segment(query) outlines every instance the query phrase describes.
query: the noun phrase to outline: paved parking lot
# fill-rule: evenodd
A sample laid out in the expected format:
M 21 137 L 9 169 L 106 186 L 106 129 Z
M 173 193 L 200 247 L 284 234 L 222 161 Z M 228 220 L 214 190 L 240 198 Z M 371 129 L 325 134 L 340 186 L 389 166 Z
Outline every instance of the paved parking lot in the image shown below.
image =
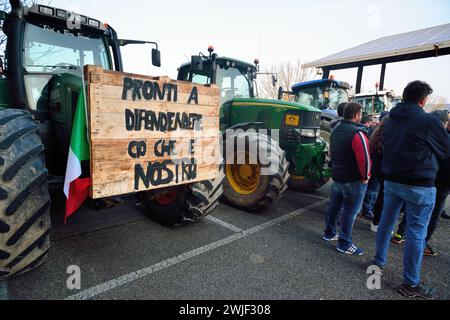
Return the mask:
M 286 195 L 267 211 L 257 215 L 240 211 L 222 204 L 210 217 L 198 223 L 175 229 L 170 229 L 160 226 L 147 218 L 142 210 L 133 204 L 97 212 L 84 209 L 71 219 L 68 226 L 62 225 L 63 198 L 55 196 L 53 213 L 52 249 L 47 263 L 35 271 L 12 280 L 1 290 L 4 297 L 11 299 L 224 299 L 369 299 L 403 299 L 396 293 L 396 287 L 402 282 L 402 247 L 393 245 L 390 251 L 390 263 L 383 277 L 381 290 L 368 290 L 366 284 L 368 276 L 366 270 L 373 257 L 375 235 L 368 230 L 369 222 L 360 219 L 355 223 L 354 239 L 367 253 L 361 257 L 351 257 L 337 253 L 333 245 L 324 243 L 321 239 L 329 189 L 329 185 L 311 195 L 288 191 Z M 450 299 L 450 223 L 443 220 L 433 242 L 439 256 L 424 259 L 423 282 L 438 287 L 440 299 Z M 71 264 L 81 268 L 81 290 L 68 290 L 66 284 L 68 276 L 67 269 Z

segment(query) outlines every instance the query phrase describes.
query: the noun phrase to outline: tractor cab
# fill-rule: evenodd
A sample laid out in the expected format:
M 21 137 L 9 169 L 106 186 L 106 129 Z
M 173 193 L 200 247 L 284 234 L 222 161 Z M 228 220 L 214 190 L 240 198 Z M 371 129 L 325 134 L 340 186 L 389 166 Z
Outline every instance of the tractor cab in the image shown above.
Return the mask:
M 204 58 L 200 55 L 197 59 L 194 55 L 192 63 L 183 64 L 179 69 L 178 76 L 178 80 L 182 80 L 200 84 L 217 84 L 221 92 L 220 98 L 221 105 L 236 98 L 255 98 L 256 94 L 255 84 L 257 69 L 257 65 L 253 65 L 239 60 L 225 57 L 220 57 L 211 52 L 210 58 Z
M 155 42 L 128 40 L 119 40 L 113 28 L 93 18 L 61 9 L 37 4 L 27 7 L 17 0 L 11 0 L 11 13 L 0 12 L 0 20 L 3 20 L 3 30 L 7 37 L 5 57 L 5 67 L 0 80 L 0 105 L 7 108 L 26 109 L 39 122 L 41 137 L 45 147 L 49 171 L 55 175 L 63 175 L 69 147 L 73 120 L 78 98 L 82 89 L 83 67 L 88 64 L 101 66 L 105 70 L 123 71 L 120 47 L 129 44 L 139 44 L 150 43 L 155 47 L 152 51 L 152 63 L 156 66 L 160 66 L 160 55 Z
M 394 101 L 395 97 L 394 93 L 391 91 L 379 91 L 376 93 L 362 93 L 354 95 L 353 101 L 358 103 L 363 106 L 363 114 L 371 117 L 372 118 L 377 118 L 382 112 L 389 111 L 399 102 Z
M 341 103 L 349 101 L 348 94 L 350 86 L 347 82 L 337 81 L 330 79 L 324 79 L 322 80 L 316 80 L 300 83 L 292 86 L 292 92 L 294 96 L 293 101 L 305 105 L 312 106 L 323 111 L 322 112 L 323 116 L 328 117 L 326 116 L 337 117 L 337 108 Z

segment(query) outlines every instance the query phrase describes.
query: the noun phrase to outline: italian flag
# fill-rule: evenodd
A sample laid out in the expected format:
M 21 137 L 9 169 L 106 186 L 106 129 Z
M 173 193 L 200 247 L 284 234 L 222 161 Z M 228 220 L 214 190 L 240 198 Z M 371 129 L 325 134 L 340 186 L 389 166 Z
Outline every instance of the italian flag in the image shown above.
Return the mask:
M 90 191 L 91 181 L 89 169 L 90 155 L 90 151 L 88 139 L 88 133 L 86 119 L 86 112 L 84 100 L 84 90 L 81 90 L 77 103 L 74 121 L 73 122 L 72 134 L 65 179 L 64 188 L 64 192 L 67 198 L 66 202 L 65 223 L 67 223 L 67 218 L 77 211 L 89 195 Z

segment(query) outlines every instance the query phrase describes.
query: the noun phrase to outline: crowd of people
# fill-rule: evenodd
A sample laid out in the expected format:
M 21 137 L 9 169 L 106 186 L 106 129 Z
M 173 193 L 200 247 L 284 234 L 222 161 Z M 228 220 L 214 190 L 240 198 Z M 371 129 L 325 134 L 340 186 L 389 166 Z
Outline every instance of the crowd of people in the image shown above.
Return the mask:
M 352 242 L 353 225 L 358 215 L 371 221 L 370 230 L 376 233 L 376 252 L 373 262 L 383 274 L 388 261 L 389 243 L 404 244 L 403 271 L 404 283 L 397 289 L 403 296 L 430 299 L 435 298 L 436 290 L 421 283 L 420 275 L 423 256 L 433 256 L 438 254 L 430 246 L 430 241 L 438 225 L 440 217 L 449 218 L 444 211 L 446 200 L 450 192 L 450 119 L 449 112 L 445 110 L 428 113 L 423 109 L 433 90 L 426 82 L 415 81 L 408 84 L 403 93 L 403 101 L 390 111 L 382 113 L 377 123 L 373 123 L 371 119 L 363 115 L 363 106 L 353 102 L 342 104 L 337 108 L 339 117 L 330 124 L 332 131 L 330 145 L 332 176 L 333 181 L 323 240 L 328 242 L 337 241 L 337 251 L 344 254 L 360 256 L 364 254 L 363 250 Z M 402 219 L 395 234 L 394 229 L 403 213 Z M 337 225 L 341 228 L 338 234 Z

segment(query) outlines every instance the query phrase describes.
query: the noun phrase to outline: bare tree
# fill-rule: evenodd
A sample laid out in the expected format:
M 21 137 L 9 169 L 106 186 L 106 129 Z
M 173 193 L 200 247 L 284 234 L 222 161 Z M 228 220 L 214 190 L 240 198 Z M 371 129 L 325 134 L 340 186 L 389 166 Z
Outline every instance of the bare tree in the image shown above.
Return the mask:
M 0 24 L 0 53 L 1 55 L 4 51 L 7 38 L 7 37 L 3 32 L 3 26 L 4 25 Z M 0 0 L 0 10 L 6 12 L 10 12 L 11 8 L 10 4 L 10 0 Z M 43 3 L 43 1 L 35 0 L 22 0 L 23 5 L 26 6 L 31 6 L 34 4 L 39 3 Z M 50 1 L 45 2 L 48 4 L 49 2 Z
M 431 112 L 437 110 L 449 110 L 450 112 L 450 106 L 449 102 L 450 102 L 446 97 L 442 96 L 434 95 L 433 93 L 428 99 L 425 109 L 427 112 Z
M 306 81 L 314 79 L 315 73 L 315 68 L 302 68 L 302 62 L 299 58 L 298 60 L 294 62 L 288 61 L 274 64 L 268 68 L 265 72 L 272 73 L 276 73 L 278 78 L 278 82 L 276 87 L 273 86 L 272 81 L 270 77 L 261 75 L 258 79 L 259 87 L 259 94 L 261 98 L 266 98 L 277 99 L 278 95 L 278 88 L 281 86 L 285 90 L 290 90 L 291 86 L 297 83 Z

